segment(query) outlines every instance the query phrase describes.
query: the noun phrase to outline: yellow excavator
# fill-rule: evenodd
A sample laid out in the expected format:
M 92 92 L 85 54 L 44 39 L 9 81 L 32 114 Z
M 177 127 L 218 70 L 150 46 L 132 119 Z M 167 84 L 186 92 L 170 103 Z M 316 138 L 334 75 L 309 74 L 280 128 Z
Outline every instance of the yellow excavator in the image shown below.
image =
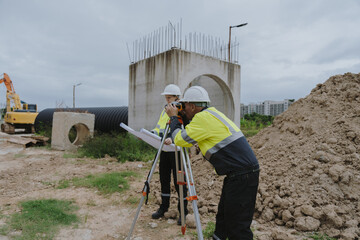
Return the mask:
M 2 78 L 0 80 L 0 86 L 3 82 L 5 85 L 7 90 L 6 97 L 6 107 L 4 115 L 3 114 L 4 121 L 1 125 L 1 131 L 7 133 L 15 133 L 15 129 L 25 129 L 25 132 L 30 133 L 35 133 L 34 125 L 35 119 L 38 114 L 37 109 L 37 104 L 28 104 L 20 100 L 19 94 L 16 94 L 13 84 L 8 74 L 4 73 Z

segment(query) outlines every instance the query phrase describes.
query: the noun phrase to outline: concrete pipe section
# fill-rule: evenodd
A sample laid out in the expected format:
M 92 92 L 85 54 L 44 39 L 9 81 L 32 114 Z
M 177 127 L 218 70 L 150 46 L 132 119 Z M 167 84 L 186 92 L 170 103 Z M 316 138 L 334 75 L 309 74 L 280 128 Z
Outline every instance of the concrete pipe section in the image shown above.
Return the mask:
M 93 136 L 94 131 L 95 115 L 90 113 L 61 112 L 55 112 L 53 115 L 53 124 L 52 133 L 51 148 L 59 150 L 74 150 L 83 143 L 89 138 Z M 76 137 L 72 143 L 69 138 L 69 133 L 73 127 L 76 129 Z

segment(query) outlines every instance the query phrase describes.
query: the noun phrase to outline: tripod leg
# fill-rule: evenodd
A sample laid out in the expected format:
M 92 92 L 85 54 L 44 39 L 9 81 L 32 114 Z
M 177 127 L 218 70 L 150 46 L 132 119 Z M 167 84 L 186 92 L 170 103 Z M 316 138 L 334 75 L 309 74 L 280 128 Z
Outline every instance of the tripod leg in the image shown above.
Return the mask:
M 193 179 L 192 172 L 188 172 L 188 169 L 187 164 L 191 164 L 190 163 L 187 151 L 183 148 L 182 147 L 181 155 L 184 166 L 184 169 L 187 183 L 189 190 L 189 195 L 188 200 L 192 200 L 192 205 L 194 213 L 196 225 L 197 229 L 198 239 L 203 240 L 202 228 L 201 225 L 198 208 L 197 205 L 197 197 L 194 185 L 194 182 L 191 182 L 189 178 L 189 174 L 191 177 L 191 179 Z M 188 163 L 185 161 L 188 160 Z
M 182 233 L 184 236 L 186 229 L 185 218 L 186 218 L 185 214 L 184 203 L 184 198 L 183 185 L 185 184 L 184 179 L 183 165 L 182 154 L 180 156 L 181 161 L 180 164 L 180 171 L 178 171 L 178 177 L 179 189 L 180 212 L 181 216 L 181 227 Z M 177 154 L 177 150 L 176 151 L 176 156 Z M 177 156 L 176 159 L 177 161 Z M 176 148 L 177 149 L 177 145 Z M 177 164 L 178 166 L 178 163 Z
M 137 220 L 142 206 L 146 195 L 147 195 L 148 189 L 149 191 L 147 184 L 149 184 L 153 175 L 154 172 L 159 158 L 165 141 L 165 137 L 164 137 L 163 137 L 157 153 L 155 158 L 150 172 L 145 183 L 145 185 L 142 192 L 142 196 L 140 202 L 138 206 L 137 211 L 130 230 L 127 238 L 125 239 L 130 240 L 135 226 Z M 164 136 L 166 136 L 169 131 L 169 125 L 167 125 L 164 134 Z

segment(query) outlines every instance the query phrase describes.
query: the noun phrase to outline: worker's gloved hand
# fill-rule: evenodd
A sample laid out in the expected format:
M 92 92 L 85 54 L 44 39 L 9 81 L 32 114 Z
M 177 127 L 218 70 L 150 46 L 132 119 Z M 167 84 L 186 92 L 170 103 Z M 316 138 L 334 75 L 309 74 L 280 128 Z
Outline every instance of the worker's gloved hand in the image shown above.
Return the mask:
M 166 138 L 164 142 L 165 145 L 169 145 L 172 144 L 172 139 L 170 138 Z

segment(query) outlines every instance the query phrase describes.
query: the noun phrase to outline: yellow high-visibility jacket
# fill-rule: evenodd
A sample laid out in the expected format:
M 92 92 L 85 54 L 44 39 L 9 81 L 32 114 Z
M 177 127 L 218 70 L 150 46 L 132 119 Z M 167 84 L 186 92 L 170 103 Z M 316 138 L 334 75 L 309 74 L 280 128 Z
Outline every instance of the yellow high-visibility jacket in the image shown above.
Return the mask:
M 166 125 L 169 120 L 169 118 L 164 109 L 160 115 L 158 122 L 155 128 L 151 130 L 155 133 L 159 136 L 162 137 L 165 131 Z
M 181 130 L 174 117 L 171 118 L 171 127 L 172 137 L 176 145 L 184 147 L 189 147 L 197 143 L 202 153 L 205 157 L 215 168 L 216 172 L 220 175 L 229 174 L 235 172 L 242 172 L 246 173 L 259 168 L 256 157 L 240 129 L 229 119 L 222 113 L 213 107 L 209 107 L 196 114 L 184 130 Z

